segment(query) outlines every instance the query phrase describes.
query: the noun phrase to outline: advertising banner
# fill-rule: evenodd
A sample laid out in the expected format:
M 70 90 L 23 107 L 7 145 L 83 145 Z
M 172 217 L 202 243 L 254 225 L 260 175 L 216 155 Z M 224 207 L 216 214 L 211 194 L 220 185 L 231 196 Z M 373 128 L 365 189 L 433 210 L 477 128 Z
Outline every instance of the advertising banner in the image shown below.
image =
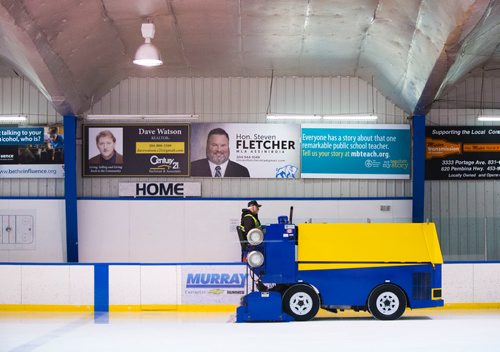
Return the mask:
M 196 266 L 184 265 L 182 268 L 181 304 L 239 304 L 241 296 L 245 295 L 247 281 L 246 268 L 242 265 L 230 265 Z
M 232 124 L 228 123 L 208 124 L 191 124 L 192 131 L 191 138 L 191 177 L 240 177 L 263 178 L 300 178 L 300 125 L 290 124 Z
M 327 178 L 378 179 L 410 179 L 410 134 L 409 125 L 333 125 L 303 124 L 302 129 L 302 178 Z
M 84 141 L 83 176 L 170 176 L 189 176 L 189 138 L 190 128 L 189 124 L 163 124 L 158 125 L 98 126 L 84 126 Z
M 64 139 L 62 127 L 38 126 L 40 127 L 0 127 L 0 178 L 64 178 Z
M 464 180 L 487 179 L 500 179 L 500 126 L 433 126 L 431 127 L 426 127 L 426 154 L 425 177 L 428 180 Z

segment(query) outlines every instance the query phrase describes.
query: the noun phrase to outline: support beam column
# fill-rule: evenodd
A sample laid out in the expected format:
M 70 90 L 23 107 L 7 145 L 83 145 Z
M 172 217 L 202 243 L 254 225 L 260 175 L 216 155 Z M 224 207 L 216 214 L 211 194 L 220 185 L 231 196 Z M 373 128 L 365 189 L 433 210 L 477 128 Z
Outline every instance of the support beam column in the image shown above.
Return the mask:
M 70 115 L 68 116 L 64 116 L 64 156 L 65 178 L 65 203 L 66 225 L 66 236 L 67 258 L 67 262 L 78 262 L 78 241 L 77 206 L 77 193 L 76 170 L 76 125 L 77 117 Z
M 425 182 L 425 115 L 414 115 L 412 120 L 413 128 L 413 142 L 412 157 L 413 161 L 412 166 L 413 171 L 412 174 L 412 221 L 415 223 L 420 223 L 424 222 L 424 204 Z

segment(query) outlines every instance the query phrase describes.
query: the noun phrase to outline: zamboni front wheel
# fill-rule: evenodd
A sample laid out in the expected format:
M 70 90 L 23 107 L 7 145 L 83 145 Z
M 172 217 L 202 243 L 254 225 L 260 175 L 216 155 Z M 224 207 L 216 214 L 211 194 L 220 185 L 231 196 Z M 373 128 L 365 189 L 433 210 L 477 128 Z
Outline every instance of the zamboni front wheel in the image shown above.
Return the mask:
M 320 299 L 317 293 L 311 286 L 303 284 L 298 284 L 290 287 L 284 292 L 282 301 L 283 303 L 283 311 L 298 321 L 306 321 L 312 319 L 318 312 L 320 305 Z
M 404 313 L 407 303 L 406 297 L 403 291 L 398 287 L 394 285 L 385 284 L 377 287 L 372 291 L 368 299 L 368 307 L 370 312 L 376 319 L 383 320 L 396 320 Z

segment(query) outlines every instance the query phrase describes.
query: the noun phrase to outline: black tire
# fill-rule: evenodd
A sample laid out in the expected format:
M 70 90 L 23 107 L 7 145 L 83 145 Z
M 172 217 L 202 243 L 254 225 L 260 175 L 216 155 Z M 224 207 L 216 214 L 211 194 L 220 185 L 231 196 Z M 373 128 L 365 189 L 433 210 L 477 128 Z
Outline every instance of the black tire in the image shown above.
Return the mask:
M 314 318 L 318 311 L 320 306 L 320 300 L 319 296 L 311 286 L 304 284 L 297 284 L 288 288 L 283 295 L 283 311 L 298 321 L 306 321 Z
M 407 306 L 407 301 L 405 293 L 397 286 L 388 284 L 384 284 L 375 288 L 370 294 L 368 300 L 368 308 L 373 317 L 380 320 L 395 320 L 402 316 Z

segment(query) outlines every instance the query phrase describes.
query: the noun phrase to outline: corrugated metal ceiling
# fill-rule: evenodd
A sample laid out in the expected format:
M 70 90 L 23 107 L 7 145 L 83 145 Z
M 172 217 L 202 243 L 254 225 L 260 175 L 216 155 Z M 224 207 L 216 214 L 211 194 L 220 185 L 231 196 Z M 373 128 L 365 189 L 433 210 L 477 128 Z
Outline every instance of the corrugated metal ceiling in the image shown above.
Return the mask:
M 119 82 L 128 77 L 163 77 L 186 76 L 219 77 L 267 77 L 273 69 L 278 76 L 356 76 L 373 83 L 386 96 L 407 112 L 424 112 L 449 89 L 469 75 L 481 75 L 484 67 L 491 76 L 500 66 L 500 1 L 493 0 L 188 0 L 0 0 L 0 76 L 13 75 L 13 69 L 30 79 L 52 102 L 61 114 L 86 112 L 92 101 L 96 101 Z M 143 41 L 140 31 L 141 23 L 149 19 L 157 26 L 153 43 L 158 46 L 166 63 L 162 67 L 146 69 L 135 66 L 131 62 L 136 49 Z

